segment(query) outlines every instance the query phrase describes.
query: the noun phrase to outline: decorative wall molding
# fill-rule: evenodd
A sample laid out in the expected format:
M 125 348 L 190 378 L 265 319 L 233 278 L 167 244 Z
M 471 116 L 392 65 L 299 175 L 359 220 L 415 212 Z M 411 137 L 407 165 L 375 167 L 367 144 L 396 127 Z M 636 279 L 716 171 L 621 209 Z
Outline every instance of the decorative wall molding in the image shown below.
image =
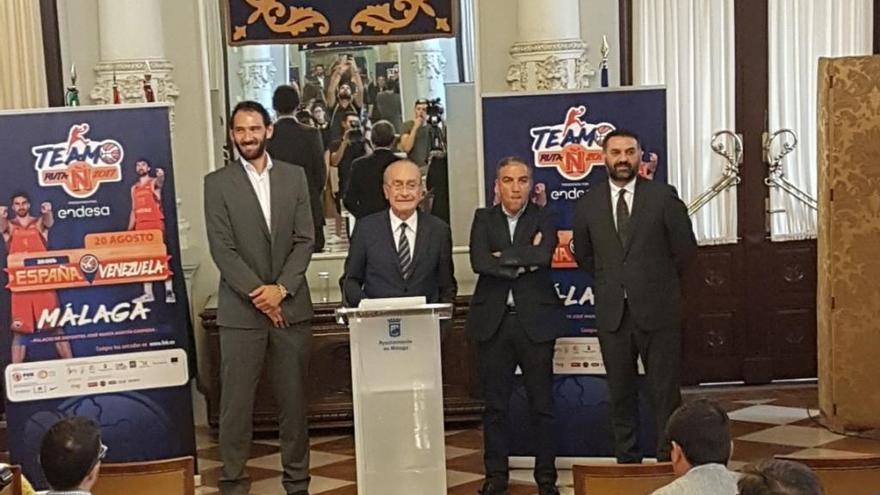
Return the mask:
M 549 52 L 583 51 L 587 48 L 587 44 L 581 40 L 576 39 L 570 40 L 556 40 L 536 42 L 520 42 L 516 43 L 511 47 L 510 52 L 511 56 L 515 57 L 519 55 L 529 55 L 534 53 Z
M 121 103 L 142 103 L 146 102 L 144 87 L 145 74 L 150 74 L 151 78 L 150 82 L 157 102 L 168 102 L 174 104 L 181 92 L 172 78 L 173 66 L 168 60 L 143 60 L 137 61 L 123 60 L 110 62 L 102 61 L 95 68 L 96 82 L 89 95 L 92 101 L 97 104 L 113 104 L 113 86 L 114 74 L 120 95 Z
M 416 72 L 418 78 L 427 79 L 431 80 L 436 79 L 443 81 L 447 62 L 441 51 L 425 51 L 417 50 L 411 63 Z
M 505 79 L 510 90 L 517 91 L 554 90 L 584 88 L 591 88 L 591 81 L 597 72 L 585 55 L 587 44 L 579 39 L 553 39 L 545 41 L 516 42 L 509 50 L 512 60 Z
M 445 89 L 444 84 L 447 61 L 437 40 L 428 40 L 415 43 L 413 54 L 410 63 L 414 70 L 416 86 L 416 94 L 417 98 L 441 99 L 441 105 L 445 106 Z
M 241 61 L 239 69 L 237 73 L 240 79 L 244 99 L 262 101 L 267 94 L 271 97 L 274 87 L 274 76 L 277 71 L 271 59 L 261 60 L 245 60 Z

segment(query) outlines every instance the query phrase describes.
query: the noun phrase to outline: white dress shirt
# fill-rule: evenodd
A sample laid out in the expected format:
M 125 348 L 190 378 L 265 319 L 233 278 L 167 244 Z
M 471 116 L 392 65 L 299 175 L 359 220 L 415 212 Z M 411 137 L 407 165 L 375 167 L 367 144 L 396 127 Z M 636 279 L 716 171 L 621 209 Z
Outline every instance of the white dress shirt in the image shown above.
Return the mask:
M 512 214 L 506 210 L 506 208 L 502 205 L 502 211 L 507 219 L 511 243 L 513 243 L 514 235 L 518 221 L 526 209 L 529 204 L 525 203 L 516 214 Z M 515 301 L 513 295 L 512 290 L 509 290 L 506 304 L 511 307 L 515 306 Z
M 407 223 L 406 237 L 410 248 L 410 256 L 412 260 L 414 254 L 416 234 L 418 222 L 418 212 L 413 212 L 407 220 L 405 221 L 396 216 L 393 211 L 389 209 L 392 233 L 395 245 L 395 248 L 399 250 L 400 228 L 400 224 Z
M 654 491 L 651 495 L 734 495 L 738 494 L 737 483 L 741 474 L 729 470 L 722 464 L 711 463 L 694 467 L 671 483 Z
M 609 179 L 611 194 L 612 217 L 616 228 L 617 226 L 617 206 L 618 198 L 621 188 L 627 191 L 624 197 L 631 217 L 634 196 L 635 192 L 636 179 L 635 177 L 628 183 L 622 187 L 616 185 L 613 181 Z
M 266 153 L 266 165 L 262 173 L 258 173 L 254 166 L 242 157 L 240 161 L 245 170 L 259 202 L 266 223 L 271 232 L 271 202 L 270 173 L 273 163 L 270 156 Z

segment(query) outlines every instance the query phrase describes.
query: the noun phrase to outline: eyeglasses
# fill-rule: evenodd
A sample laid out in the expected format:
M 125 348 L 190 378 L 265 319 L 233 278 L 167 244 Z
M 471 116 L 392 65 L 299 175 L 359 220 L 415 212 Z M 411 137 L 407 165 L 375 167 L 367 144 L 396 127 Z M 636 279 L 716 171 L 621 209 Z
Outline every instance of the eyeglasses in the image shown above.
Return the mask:
M 402 183 L 398 182 L 396 183 L 386 184 L 388 187 L 397 192 L 407 191 L 408 192 L 415 192 L 419 190 L 422 184 L 416 183 Z
M 98 464 L 103 461 L 106 456 L 108 449 L 108 447 L 101 442 L 99 449 L 97 457 L 91 465 L 90 470 Z

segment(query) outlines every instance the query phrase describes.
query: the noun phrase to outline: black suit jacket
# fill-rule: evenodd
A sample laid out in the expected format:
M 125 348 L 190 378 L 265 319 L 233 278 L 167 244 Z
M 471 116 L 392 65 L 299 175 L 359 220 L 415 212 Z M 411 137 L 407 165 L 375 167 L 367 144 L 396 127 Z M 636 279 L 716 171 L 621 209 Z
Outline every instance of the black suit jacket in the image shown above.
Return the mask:
M 419 212 L 415 244 L 412 248 L 413 274 L 405 281 L 400 270 L 397 254 L 396 243 L 392 235 L 389 209 L 362 218 L 356 222 L 345 264 L 345 273 L 343 277 L 343 289 L 346 306 L 357 306 L 362 298 L 425 296 L 428 303 L 452 303 L 457 292 L 452 256 L 452 245 L 450 226 L 430 215 Z
M 376 150 L 372 153 L 354 160 L 351 166 L 350 177 L 348 181 L 348 187 L 343 198 L 343 202 L 346 208 L 358 219 L 388 208 L 389 204 L 385 198 L 383 188 L 383 177 L 385 169 L 392 163 L 400 159 L 391 150 L 382 148 Z
M 517 222 L 513 243 L 510 239 L 508 221 L 500 205 L 489 208 L 478 209 L 475 213 L 470 236 L 470 258 L 473 271 L 478 274 L 478 282 L 472 298 L 467 321 L 467 333 L 476 341 L 490 340 L 499 327 L 506 309 L 508 292 L 512 290 L 518 316 L 530 339 L 536 342 L 550 341 L 563 334 L 568 323 L 563 310 L 563 306 L 550 275 L 552 256 L 557 244 L 557 215 L 551 210 L 529 203 Z M 541 232 L 541 243 L 536 246 L 532 245 L 537 232 Z M 501 257 L 494 257 L 492 252 L 501 252 Z
M 672 186 L 639 178 L 636 183 L 629 228 L 630 232 L 626 247 L 621 244 L 615 225 L 610 187 L 606 181 L 595 184 L 576 204 L 574 224 L 574 242 L 575 256 L 579 266 L 593 276 L 597 325 L 599 331 L 617 331 L 623 314 L 625 292 L 630 311 L 639 328 L 648 331 L 681 329 L 680 275 L 696 252 L 696 241 L 686 207 Z
M 277 119 L 274 125 L 274 132 L 268 143 L 267 150 L 271 157 L 303 168 L 307 178 L 313 222 L 317 229 L 324 224 L 324 215 L 322 201 L 323 190 L 326 180 L 326 169 L 323 152 L 324 148 L 320 131 L 315 128 L 304 125 L 291 118 L 286 118 Z

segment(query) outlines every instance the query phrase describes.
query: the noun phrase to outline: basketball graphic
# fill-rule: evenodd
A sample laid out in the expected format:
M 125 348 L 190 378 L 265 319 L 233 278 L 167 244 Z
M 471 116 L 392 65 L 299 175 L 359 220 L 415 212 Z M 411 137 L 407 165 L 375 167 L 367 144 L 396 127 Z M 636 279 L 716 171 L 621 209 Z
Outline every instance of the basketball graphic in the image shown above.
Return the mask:
M 89 126 L 85 124 L 71 126 L 67 141 L 31 146 L 31 152 L 35 159 L 35 167 L 40 187 L 59 186 L 69 195 L 78 199 L 87 198 L 95 194 L 102 183 L 109 182 L 119 182 L 122 176 L 121 163 L 124 158 L 124 149 L 118 141 L 110 139 L 94 140 L 88 139 Z
M 105 142 L 100 149 L 100 157 L 101 161 L 108 165 L 112 165 L 116 163 L 120 160 L 121 156 L 121 150 L 118 144 L 114 142 Z

